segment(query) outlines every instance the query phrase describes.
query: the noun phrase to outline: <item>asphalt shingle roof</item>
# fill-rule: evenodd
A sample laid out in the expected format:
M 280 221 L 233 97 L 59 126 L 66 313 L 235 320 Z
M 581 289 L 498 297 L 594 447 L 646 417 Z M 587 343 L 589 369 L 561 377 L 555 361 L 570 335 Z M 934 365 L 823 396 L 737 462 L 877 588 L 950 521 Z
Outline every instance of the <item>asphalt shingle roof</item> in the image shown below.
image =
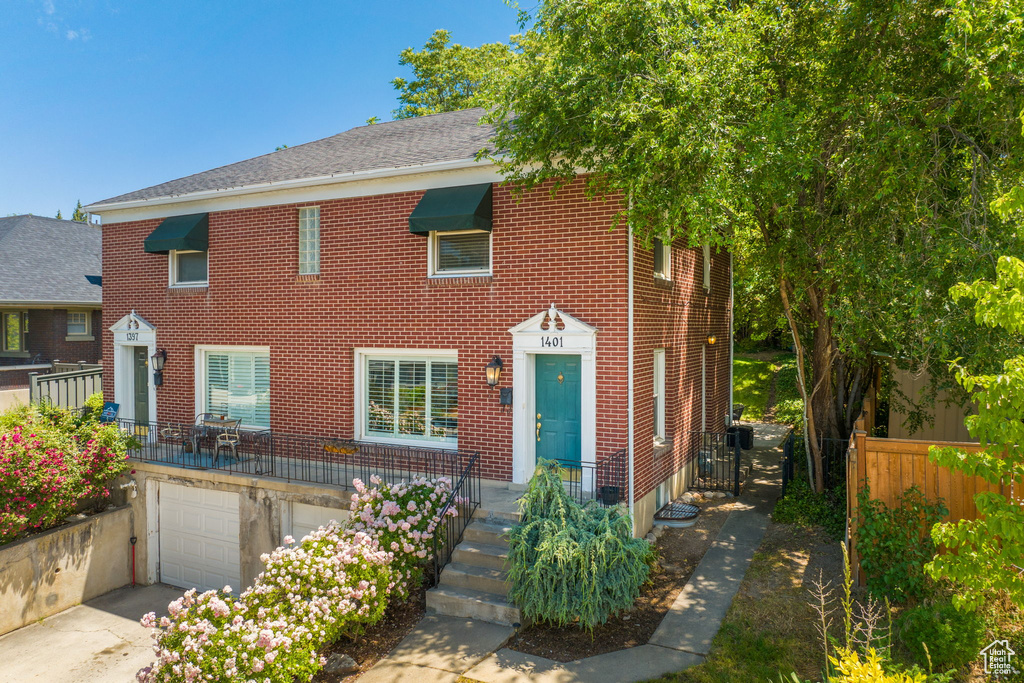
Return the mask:
M 0 302 L 27 303 L 61 302 L 74 303 L 101 303 L 101 287 L 88 282 L 86 275 L 101 276 L 101 228 L 90 224 L 29 215 L 0 218 Z
M 207 191 L 215 191 L 290 180 L 297 180 L 381 169 L 397 168 L 473 158 L 481 149 L 487 148 L 493 132 L 493 126 L 478 124 L 485 110 L 477 108 L 357 127 L 333 136 L 181 178 L 97 202 L 103 204 L 156 199 Z

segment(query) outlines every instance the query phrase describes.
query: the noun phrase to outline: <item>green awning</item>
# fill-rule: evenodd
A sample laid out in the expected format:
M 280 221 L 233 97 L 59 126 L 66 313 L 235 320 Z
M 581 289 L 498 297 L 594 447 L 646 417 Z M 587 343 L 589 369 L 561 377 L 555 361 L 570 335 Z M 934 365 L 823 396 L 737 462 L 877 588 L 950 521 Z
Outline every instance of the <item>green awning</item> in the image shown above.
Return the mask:
M 145 239 L 144 250 L 148 253 L 166 253 L 172 250 L 183 250 L 208 251 L 208 213 L 176 216 L 167 218 Z
M 409 228 L 411 233 L 421 235 L 434 231 L 482 230 L 490 232 L 492 225 L 492 187 L 490 183 L 477 185 L 431 189 L 426 192 L 409 217 Z

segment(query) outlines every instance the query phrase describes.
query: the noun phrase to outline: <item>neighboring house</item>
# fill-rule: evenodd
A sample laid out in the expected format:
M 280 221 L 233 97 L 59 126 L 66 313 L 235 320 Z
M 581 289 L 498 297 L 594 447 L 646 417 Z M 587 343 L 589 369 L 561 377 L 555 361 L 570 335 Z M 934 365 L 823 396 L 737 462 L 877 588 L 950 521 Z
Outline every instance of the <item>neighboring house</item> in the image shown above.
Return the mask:
M 371 125 L 91 204 L 86 209 L 103 217 L 105 310 L 103 342 L 105 392 L 121 404 L 121 417 L 150 422 L 192 422 L 197 413 L 226 413 L 252 428 L 481 453 L 483 478 L 525 485 L 539 456 L 594 463 L 625 448 L 631 457 L 631 503 L 638 533 L 648 530 L 656 505 L 681 492 L 695 454 L 691 432 L 724 432 L 730 403 L 731 260 L 727 253 L 681 246 L 645 248 L 623 228 L 610 230 L 619 203 L 586 200 L 582 181 L 573 181 L 553 198 L 545 187 L 515 200 L 493 164 L 475 159 L 493 131 L 479 124 L 479 109 Z M 512 389 L 509 407 L 485 381 L 485 367 L 497 356 L 504 362 L 499 388 Z M 161 386 L 156 388 L 146 363 L 160 349 L 167 351 Z M 192 485 L 213 489 L 197 472 Z M 263 494 L 240 489 L 243 501 Z
M 54 361 L 97 363 L 101 358 L 101 248 L 102 236 L 100 227 L 92 224 L 25 215 L 0 218 L 0 366 L 0 389 L 27 386 L 29 371 L 44 371 Z

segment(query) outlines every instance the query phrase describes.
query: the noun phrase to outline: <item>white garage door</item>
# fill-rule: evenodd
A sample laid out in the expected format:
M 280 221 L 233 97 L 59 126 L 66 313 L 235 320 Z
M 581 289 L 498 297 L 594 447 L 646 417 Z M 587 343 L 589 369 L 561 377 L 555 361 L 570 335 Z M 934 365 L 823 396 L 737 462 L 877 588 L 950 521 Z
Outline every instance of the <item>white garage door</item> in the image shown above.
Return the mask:
M 296 502 L 291 502 L 291 529 L 288 533 L 297 541 L 322 526 L 326 526 L 332 521 L 343 521 L 349 518 L 350 514 L 348 510 L 317 506 Z
M 220 589 L 228 584 L 236 593 L 243 588 L 240 584 L 239 509 L 238 494 L 208 489 L 160 483 L 159 497 L 160 581 L 183 588 Z

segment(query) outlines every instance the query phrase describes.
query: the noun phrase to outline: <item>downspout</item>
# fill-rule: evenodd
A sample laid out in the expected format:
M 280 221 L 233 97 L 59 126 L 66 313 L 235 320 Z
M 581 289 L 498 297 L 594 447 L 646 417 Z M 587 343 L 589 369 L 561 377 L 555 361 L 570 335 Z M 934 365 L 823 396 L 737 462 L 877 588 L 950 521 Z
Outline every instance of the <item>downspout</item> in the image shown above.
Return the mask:
M 637 522 L 634 512 L 636 494 L 634 476 L 634 392 L 633 388 L 634 368 L 634 243 L 631 225 L 627 225 L 627 295 L 628 299 L 627 304 L 627 444 L 628 466 L 628 506 L 634 527 L 633 534 L 637 535 Z M 630 198 L 630 209 L 633 203 Z
M 726 423 L 727 426 L 732 426 L 732 422 L 734 399 L 734 311 L 735 304 L 734 299 L 734 283 L 733 260 L 733 253 L 730 252 L 730 287 L 729 310 L 729 335 L 730 341 L 729 364 L 729 400 L 727 408 Z

